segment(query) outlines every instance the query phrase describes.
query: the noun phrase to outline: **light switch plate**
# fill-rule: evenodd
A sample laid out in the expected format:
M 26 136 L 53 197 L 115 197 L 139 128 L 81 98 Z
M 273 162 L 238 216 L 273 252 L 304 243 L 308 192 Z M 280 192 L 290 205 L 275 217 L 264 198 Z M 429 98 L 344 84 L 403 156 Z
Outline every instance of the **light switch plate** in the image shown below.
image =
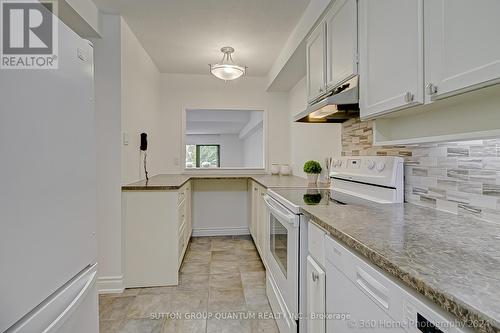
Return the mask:
M 124 132 L 123 135 L 123 145 L 127 146 L 128 144 L 129 146 L 129 137 L 128 133 Z
M 86 61 L 86 56 L 83 49 L 79 48 L 77 48 L 77 56 L 80 60 L 85 61 Z

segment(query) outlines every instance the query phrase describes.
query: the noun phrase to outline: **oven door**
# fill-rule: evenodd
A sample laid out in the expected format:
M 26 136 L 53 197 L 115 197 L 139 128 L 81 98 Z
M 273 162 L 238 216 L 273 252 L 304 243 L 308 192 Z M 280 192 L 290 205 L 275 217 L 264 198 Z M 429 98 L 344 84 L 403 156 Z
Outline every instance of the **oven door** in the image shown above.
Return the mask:
M 281 295 L 277 295 L 285 303 L 290 314 L 294 315 L 298 313 L 298 288 L 299 278 L 298 274 L 299 256 L 299 234 L 300 216 L 294 214 L 274 199 L 267 195 L 263 197 L 268 207 L 268 233 L 269 237 L 266 243 L 268 270 L 274 281 L 278 290 Z

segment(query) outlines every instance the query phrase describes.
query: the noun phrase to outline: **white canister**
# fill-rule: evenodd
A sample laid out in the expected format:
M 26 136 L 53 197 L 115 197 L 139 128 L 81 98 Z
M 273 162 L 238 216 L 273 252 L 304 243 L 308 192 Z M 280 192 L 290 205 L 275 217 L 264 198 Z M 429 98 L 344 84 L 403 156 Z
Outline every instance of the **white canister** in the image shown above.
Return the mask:
M 282 164 L 280 168 L 280 174 L 284 176 L 286 176 L 290 175 L 291 171 L 291 169 L 289 165 L 287 164 Z
M 270 171 L 272 175 L 278 175 L 280 172 L 280 165 L 278 164 L 272 164 L 271 167 Z

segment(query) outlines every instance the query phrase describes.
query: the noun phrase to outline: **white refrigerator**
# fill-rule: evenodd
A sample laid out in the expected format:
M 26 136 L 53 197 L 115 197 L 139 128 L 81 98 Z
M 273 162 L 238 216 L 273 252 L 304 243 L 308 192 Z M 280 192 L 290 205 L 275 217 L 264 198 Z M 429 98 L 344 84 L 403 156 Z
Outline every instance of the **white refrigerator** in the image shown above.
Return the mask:
M 0 70 L 0 332 L 33 333 L 47 332 L 70 333 L 98 333 L 98 301 L 96 289 L 96 162 L 93 72 L 93 49 L 89 42 L 84 40 L 59 21 L 59 68 L 51 70 Z

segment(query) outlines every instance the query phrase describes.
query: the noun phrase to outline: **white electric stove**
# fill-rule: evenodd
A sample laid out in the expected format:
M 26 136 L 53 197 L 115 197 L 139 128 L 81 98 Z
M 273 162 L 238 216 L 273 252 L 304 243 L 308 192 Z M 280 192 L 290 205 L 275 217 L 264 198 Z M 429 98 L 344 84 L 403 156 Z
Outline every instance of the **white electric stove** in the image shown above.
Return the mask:
M 325 205 L 362 204 L 367 201 L 382 204 L 401 203 L 404 199 L 404 172 L 403 161 L 402 157 L 386 156 L 347 156 L 333 160 L 330 171 L 331 185 L 327 187 L 310 186 L 309 188 L 275 189 L 268 190 L 268 195 L 264 197 L 268 208 L 268 240 L 265 247 L 265 253 L 268 265 L 267 284 L 267 293 L 281 333 L 305 333 L 307 330 L 305 321 L 300 316 L 306 312 L 306 266 L 308 250 L 307 237 L 307 220 L 301 214 L 301 206 L 310 205 Z

